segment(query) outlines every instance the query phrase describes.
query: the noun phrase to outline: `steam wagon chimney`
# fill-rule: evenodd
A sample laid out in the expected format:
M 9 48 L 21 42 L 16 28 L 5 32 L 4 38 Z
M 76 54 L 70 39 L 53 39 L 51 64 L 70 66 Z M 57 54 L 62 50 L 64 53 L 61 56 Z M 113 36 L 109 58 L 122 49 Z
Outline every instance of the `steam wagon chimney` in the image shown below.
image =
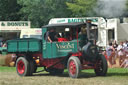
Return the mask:
M 90 34 L 91 24 L 91 20 L 87 20 L 86 23 L 87 31 L 87 35 L 89 41 L 90 39 Z

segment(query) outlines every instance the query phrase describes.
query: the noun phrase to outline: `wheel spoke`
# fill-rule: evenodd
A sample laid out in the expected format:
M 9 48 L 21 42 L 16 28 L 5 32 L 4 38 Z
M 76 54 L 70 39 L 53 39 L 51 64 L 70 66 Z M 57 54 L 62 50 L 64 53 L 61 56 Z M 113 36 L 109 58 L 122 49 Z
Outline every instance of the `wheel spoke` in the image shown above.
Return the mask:
M 69 62 L 71 63 L 68 65 L 70 65 L 69 69 L 71 74 L 74 75 L 76 74 L 76 66 L 73 60 Z
M 23 61 L 21 59 L 18 63 L 17 67 L 18 69 L 19 74 L 23 74 L 25 70 L 25 66 Z

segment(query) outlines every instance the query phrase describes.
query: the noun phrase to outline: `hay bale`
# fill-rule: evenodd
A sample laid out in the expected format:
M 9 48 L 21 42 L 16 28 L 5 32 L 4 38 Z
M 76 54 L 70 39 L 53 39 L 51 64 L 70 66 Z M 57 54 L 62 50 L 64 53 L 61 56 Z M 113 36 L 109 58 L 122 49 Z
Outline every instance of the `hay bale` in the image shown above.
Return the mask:
M 16 64 L 14 63 L 16 56 L 15 54 L 8 54 L 7 56 L 6 54 L 5 65 L 8 66 L 15 66 L 12 64 Z
M 4 66 L 5 64 L 5 62 L 6 56 L 0 55 L 0 66 Z
M 119 59 L 120 58 L 116 58 L 115 62 L 117 62 L 113 65 L 111 66 L 114 68 L 120 68 Z
M 10 55 L 6 55 L 5 64 L 6 66 L 10 66 L 10 62 L 12 61 L 12 57 Z
M 119 58 L 116 58 L 116 66 L 119 67 L 120 67 L 119 60 Z
M 13 60 L 11 63 L 10 61 L 10 66 L 13 67 L 15 66 L 15 62 Z
M 0 55 L 0 66 L 14 66 L 15 65 L 16 55 L 14 54 L 8 54 L 6 55 Z

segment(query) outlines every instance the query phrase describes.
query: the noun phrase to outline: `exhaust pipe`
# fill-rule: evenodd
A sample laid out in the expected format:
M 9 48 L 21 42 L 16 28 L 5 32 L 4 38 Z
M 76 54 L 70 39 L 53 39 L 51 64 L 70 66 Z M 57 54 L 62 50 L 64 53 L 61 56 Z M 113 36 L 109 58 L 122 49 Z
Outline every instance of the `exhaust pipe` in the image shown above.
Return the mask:
M 87 20 L 86 22 L 87 32 L 87 37 L 90 42 L 90 34 L 91 24 L 91 20 Z

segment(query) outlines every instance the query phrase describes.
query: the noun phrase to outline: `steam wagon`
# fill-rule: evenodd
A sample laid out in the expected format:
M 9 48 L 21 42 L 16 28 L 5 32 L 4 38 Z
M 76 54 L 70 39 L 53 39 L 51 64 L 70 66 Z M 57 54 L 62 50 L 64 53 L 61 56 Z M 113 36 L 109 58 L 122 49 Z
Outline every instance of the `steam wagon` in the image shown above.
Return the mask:
M 81 70 L 88 69 L 94 69 L 95 74 L 98 76 L 104 76 L 106 75 L 108 66 L 107 67 L 107 62 L 104 56 L 100 53 L 100 49 L 99 48 L 96 44 L 96 33 L 95 29 L 96 25 L 95 24 L 91 24 L 91 21 L 89 20 L 85 22 L 87 23 L 79 22 L 81 23 L 71 23 L 53 24 L 47 25 L 42 27 L 42 38 L 41 40 L 32 38 L 24 38 L 20 39 L 8 40 L 7 45 L 7 51 L 10 53 L 15 53 L 17 57 L 16 60 L 16 70 L 18 75 L 21 76 L 30 76 L 34 73 L 36 72 L 38 67 L 44 67 L 44 70 L 48 72 L 53 75 L 63 74 L 65 68 L 66 69 L 67 67 L 69 76 L 73 78 L 78 78 L 80 74 Z M 51 41 L 53 42 L 48 41 L 49 36 L 50 34 L 50 30 L 53 29 L 56 34 L 55 37 L 57 38 L 56 41 Z

